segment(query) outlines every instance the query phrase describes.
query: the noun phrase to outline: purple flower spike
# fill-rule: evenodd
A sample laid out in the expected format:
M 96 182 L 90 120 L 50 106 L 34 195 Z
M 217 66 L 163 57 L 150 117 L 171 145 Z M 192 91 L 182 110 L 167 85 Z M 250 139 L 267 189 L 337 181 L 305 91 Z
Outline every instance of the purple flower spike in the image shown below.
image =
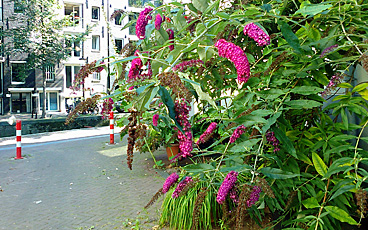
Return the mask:
M 178 71 L 183 72 L 190 67 L 194 66 L 198 64 L 204 64 L 202 60 L 192 60 L 188 61 L 184 61 L 174 66 L 172 70 L 174 71 Z
M 139 76 L 141 68 L 142 68 L 143 64 L 140 58 L 137 58 L 132 60 L 131 67 L 128 74 L 128 80 L 131 81 L 135 81 Z
M 163 185 L 163 188 L 162 193 L 166 193 L 174 183 L 176 183 L 179 177 L 180 176 L 176 173 L 172 173 L 165 181 Z
M 233 143 L 245 132 L 246 128 L 244 125 L 241 125 L 237 127 L 230 138 L 229 142 L 232 143 Z
M 336 44 L 334 45 L 333 45 L 329 47 L 328 47 L 322 51 L 321 56 L 320 54 L 320 58 L 322 58 L 327 54 L 331 52 L 339 46 Z
M 159 114 L 155 114 L 152 119 L 152 122 L 153 126 L 157 126 L 158 124 Z
M 243 82 L 247 82 L 250 76 L 250 68 L 249 63 L 247 57 L 241 48 L 232 43 L 227 41 L 223 39 L 219 39 L 215 45 L 215 46 L 218 50 L 219 56 L 224 57 L 228 59 L 233 62 L 237 70 L 238 79 L 239 83 Z
M 182 191 L 187 184 L 191 181 L 193 181 L 192 177 L 186 177 L 185 179 L 180 182 L 175 190 L 172 195 L 172 198 L 176 198 L 179 197 L 180 192 Z
M 250 197 L 248 201 L 247 202 L 247 206 L 250 207 L 256 203 L 259 199 L 260 194 L 261 192 L 261 188 L 257 186 L 254 186 L 250 195 Z
M 217 197 L 216 199 L 219 204 L 223 204 L 227 195 L 234 186 L 237 180 L 238 172 L 232 171 L 228 173 L 220 187 L 218 191 Z
M 196 144 L 198 145 L 205 142 L 206 137 L 210 136 L 216 128 L 217 127 L 217 123 L 216 122 L 212 122 L 207 129 L 200 137 Z
M 160 14 L 157 14 L 155 20 L 155 28 L 156 30 L 160 30 L 162 22 L 163 22 L 163 19 Z
M 270 38 L 268 34 L 255 24 L 254 23 L 250 23 L 246 25 L 245 26 L 243 31 L 245 35 L 247 35 L 257 42 L 257 45 L 260 46 L 269 45 L 270 43 Z
M 170 40 L 174 39 L 174 31 L 171 29 L 167 29 L 167 34 L 168 32 L 169 38 Z M 174 48 L 174 45 L 170 45 L 169 48 L 171 52 Z M 169 42 L 172 43 L 174 43 L 174 41 Z
M 145 34 L 146 28 L 145 28 L 148 23 L 149 20 L 153 17 L 148 14 L 154 9 L 150 8 L 145 8 L 139 15 L 139 16 L 136 23 L 136 34 L 138 38 L 139 39 L 141 40 L 145 38 Z

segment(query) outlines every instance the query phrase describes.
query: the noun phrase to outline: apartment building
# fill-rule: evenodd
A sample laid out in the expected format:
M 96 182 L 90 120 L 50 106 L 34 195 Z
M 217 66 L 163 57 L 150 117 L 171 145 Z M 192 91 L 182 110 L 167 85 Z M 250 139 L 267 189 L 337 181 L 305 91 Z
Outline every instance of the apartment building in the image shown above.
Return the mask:
M 129 28 L 122 30 L 122 27 L 134 18 L 138 16 L 147 0 L 59 0 L 60 7 L 56 8 L 59 16 L 62 17 L 66 16 L 71 18 L 73 22 L 72 26 L 63 29 L 63 33 L 74 34 L 83 33 L 87 28 L 91 28 L 91 32 L 83 42 L 71 41 L 66 41 L 66 46 L 73 48 L 68 59 L 55 66 L 51 66 L 46 72 L 46 109 L 49 113 L 54 111 L 65 112 L 68 106 L 76 103 L 84 98 L 87 98 L 99 93 L 107 93 L 115 76 L 109 76 L 112 70 L 104 70 L 100 73 L 95 73 L 87 78 L 82 88 L 78 91 L 73 91 L 69 88 L 72 85 L 76 75 L 82 66 L 95 60 L 99 60 L 116 54 L 127 42 L 137 40 L 134 25 Z M 21 82 L 17 81 L 17 77 L 24 64 L 25 55 L 21 55 L 18 57 L 0 57 L 1 78 L 0 91 L 0 114 L 13 113 L 28 113 L 35 112 L 40 113 L 42 106 L 42 72 L 39 70 L 33 70 L 25 80 Z M 10 21 L 9 18 L 19 17 L 23 16 L 21 10 L 17 8 L 17 3 L 13 0 L 1 0 L 1 4 L 3 11 L 1 15 L 0 28 L 6 29 L 10 26 L 17 26 L 17 20 Z M 120 15 L 110 21 L 110 16 L 116 10 L 121 10 L 135 12 L 135 16 L 127 17 L 122 20 Z M 150 1 L 158 6 L 163 1 Z

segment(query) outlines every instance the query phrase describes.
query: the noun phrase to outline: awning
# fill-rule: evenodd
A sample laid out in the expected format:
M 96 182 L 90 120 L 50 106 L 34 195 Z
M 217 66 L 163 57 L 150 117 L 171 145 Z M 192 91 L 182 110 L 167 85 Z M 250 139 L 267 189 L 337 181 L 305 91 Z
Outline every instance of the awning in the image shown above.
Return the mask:
M 8 88 L 8 91 L 11 92 L 17 93 L 26 92 L 31 92 L 35 89 L 33 88 Z
M 62 91 L 62 87 L 46 87 L 46 91 Z M 42 88 L 37 88 L 37 91 L 42 92 L 43 92 L 43 88 L 41 87 Z

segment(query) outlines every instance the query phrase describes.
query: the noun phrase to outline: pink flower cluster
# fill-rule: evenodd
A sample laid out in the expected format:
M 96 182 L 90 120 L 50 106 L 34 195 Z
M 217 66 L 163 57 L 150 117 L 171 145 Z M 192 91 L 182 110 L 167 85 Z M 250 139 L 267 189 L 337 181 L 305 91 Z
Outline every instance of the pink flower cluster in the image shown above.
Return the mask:
M 234 131 L 231 137 L 230 138 L 229 143 L 233 143 L 245 132 L 246 128 L 244 125 L 241 125 L 237 127 Z
M 158 124 L 159 114 L 155 114 L 152 119 L 152 122 L 153 126 L 157 126 Z
M 327 54 L 331 52 L 339 46 L 336 44 L 334 45 L 333 45 L 329 47 L 328 47 L 322 51 L 321 56 L 320 54 L 320 58 L 322 58 Z
M 104 67 L 102 65 L 106 63 L 102 62 L 101 61 L 100 66 L 97 67 L 96 72 L 102 72 L 103 69 L 104 71 Z
M 259 199 L 261 191 L 261 188 L 257 186 L 254 186 L 250 195 L 250 197 L 248 201 L 247 202 L 247 206 L 250 207 L 256 203 Z
M 202 60 L 192 60 L 188 61 L 184 61 L 174 66 L 172 70 L 174 71 L 178 71 L 183 72 L 190 67 L 194 66 L 198 64 L 204 64 Z
M 258 26 L 257 25 L 253 23 L 246 24 L 243 31 L 245 35 L 247 35 L 257 42 L 257 45 L 260 46 L 269 45 L 270 43 L 270 39 L 269 35 Z
M 337 74 L 333 76 L 332 76 L 329 83 L 326 87 L 324 91 L 321 94 L 323 97 L 327 95 L 331 90 L 334 90 L 337 85 L 340 84 L 343 78 L 343 75 L 341 74 Z
M 133 82 L 139 80 L 143 80 L 148 79 L 152 77 L 152 73 L 151 62 L 149 61 L 148 60 L 146 64 L 147 66 L 147 73 L 141 74 L 143 63 L 141 59 L 139 58 L 135 58 L 137 59 L 133 59 L 131 65 L 128 75 L 128 82 Z M 137 49 L 134 55 L 137 56 L 139 51 Z
M 234 203 L 238 203 L 239 201 L 236 187 L 235 184 L 229 192 L 229 196 L 231 200 L 232 199 Z
M 174 31 L 171 29 L 167 29 L 166 32 L 167 32 L 169 36 L 169 40 L 173 40 L 171 41 L 170 42 L 170 43 L 174 43 L 173 38 L 174 40 Z M 171 51 L 174 49 L 174 45 L 169 45 L 170 52 Z
M 233 62 L 237 70 L 238 80 L 240 83 L 243 82 L 247 82 L 250 76 L 250 68 L 249 63 L 247 57 L 241 48 L 232 43 L 227 41 L 223 39 L 221 39 L 216 42 L 215 46 L 218 50 L 219 56 L 224 57 L 228 59 Z
M 180 193 L 189 182 L 193 181 L 192 177 L 185 177 L 185 179 L 180 182 L 176 188 L 172 195 L 172 198 L 178 198 Z
M 219 204 L 223 204 L 224 200 L 225 202 L 226 197 L 234 186 L 237 180 L 238 172 L 232 171 L 228 173 L 220 187 L 217 194 L 217 198 L 216 199 Z M 233 192 L 232 191 L 232 196 L 234 196 Z
M 148 21 L 152 19 L 152 17 L 150 14 L 150 12 L 154 9 L 150 8 L 145 8 L 139 15 L 136 24 L 136 33 L 137 37 L 141 40 L 145 38 L 145 34 L 146 28 L 145 28 L 148 23 Z
M 176 173 L 172 173 L 169 177 L 167 177 L 163 185 L 163 188 L 162 193 L 166 193 L 170 188 L 172 185 L 176 183 L 179 177 L 180 176 Z
M 103 119 L 108 118 L 110 112 L 113 108 L 113 106 L 114 102 L 112 98 L 107 98 L 109 99 L 105 99 L 102 105 L 102 107 L 101 111 L 102 117 Z
M 176 118 L 179 123 L 182 127 L 182 128 L 184 132 L 183 134 L 179 129 L 178 134 L 180 154 L 180 155 L 184 157 L 191 156 L 191 152 L 193 149 L 191 127 L 191 125 L 188 119 L 189 119 L 189 115 L 190 107 L 189 102 L 185 99 L 180 99 L 175 102 L 175 106 Z
M 266 134 L 266 138 L 267 142 L 273 145 L 274 146 L 274 150 L 272 151 L 277 152 L 280 150 L 279 146 L 280 142 L 279 141 L 275 136 L 274 132 L 267 132 Z
M 128 81 L 135 81 L 139 76 L 141 69 L 143 65 L 142 60 L 139 58 L 137 58 L 132 60 L 131 67 L 128 74 Z M 138 49 L 135 53 L 135 56 L 138 56 Z
M 206 131 L 202 134 L 196 144 L 198 145 L 202 143 L 204 143 L 205 138 L 212 134 L 215 129 L 216 129 L 217 125 L 217 123 L 216 122 L 212 122 L 208 127 Z
M 159 14 L 157 14 L 155 20 L 155 28 L 156 30 L 160 30 L 162 22 L 165 21 L 165 16 L 161 17 L 161 15 Z

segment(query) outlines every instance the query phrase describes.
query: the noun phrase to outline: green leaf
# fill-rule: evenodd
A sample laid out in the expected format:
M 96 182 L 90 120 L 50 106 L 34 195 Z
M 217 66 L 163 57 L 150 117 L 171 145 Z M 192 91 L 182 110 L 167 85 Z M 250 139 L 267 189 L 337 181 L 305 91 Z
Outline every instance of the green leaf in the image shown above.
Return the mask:
M 198 95 L 200 100 L 202 100 L 206 101 L 212 105 L 213 107 L 217 109 L 217 107 L 215 101 L 211 98 L 209 94 L 203 91 L 202 90 L 200 85 L 196 84 L 195 84 L 191 82 L 191 83 L 193 87 L 196 91 Z
M 299 14 L 299 13 L 303 15 L 304 17 L 308 15 L 313 16 L 322 12 L 333 6 L 334 5 L 329 4 L 325 4 L 321 3 L 317 4 L 303 4 L 305 3 L 304 1 L 299 10 L 295 12 L 295 14 Z
M 337 85 L 337 87 L 344 88 L 353 88 L 353 86 L 351 84 L 347 83 L 341 83 Z
M 215 15 L 221 18 L 228 19 L 230 18 L 230 15 L 224 12 L 219 12 Z
M 280 89 L 276 89 L 272 88 L 273 89 L 266 90 L 262 90 L 257 92 L 257 96 L 258 95 L 262 98 L 266 99 L 273 100 L 279 97 L 280 96 L 285 94 L 285 92 L 284 91 Z
M 173 17 L 174 25 L 177 28 L 182 28 L 186 27 L 188 23 L 187 22 L 185 19 L 183 14 L 184 10 L 182 9 L 180 9 L 176 15 L 176 16 Z
M 250 149 L 262 139 L 259 138 L 255 138 L 257 139 L 252 139 L 241 142 L 242 143 L 237 144 L 230 149 L 231 152 L 237 153 L 241 152 L 245 152 L 245 151 Z
M 317 155 L 314 151 L 312 154 L 312 159 L 314 166 L 316 170 L 320 175 L 324 177 L 326 175 L 327 171 L 327 167 L 323 161 L 320 157 L 321 156 Z
M 262 127 L 262 131 L 263 133 L 267 132 L 267 131 L 276 121 L 280 116 L 282 113 L 283 112 L 278 112 L 276 113 L 271 117 L 268 119 L 267 118 L 267 123 Z
M 296 177 L 301 175 L 299 174 L 295 174 L 291 172 L 287 172 L 277 168 L 264 167 L 266 168 L 262 168 L 258 171 L 266 176 L 273 179 L 286 179 Z
M 214 166 L 213 166 L 209 164 L 203 163 L 199 163 L 197 164 L 191 164 L 184 167 L 184 170 L 191 173 L 196 173 L 210 170 L 214 170 L 215 169 Z
M 192 0 L 192 4 L 193 4 L 195 8 L 202 12 L 205 12 L 206 8 L 207 10 L 208 5 L 208 1 L 206 0 Z
M 367 88 L 368 87 L 368 83 L 363 83 L 359 84 L 353 88 L 352 92 L 359 92 Z
M 181 125 L 180 125 L 176 119 L 175 106 L 174 102 L 171 97 L 169 92 L 167 91 L 165 87 L 161 86 L 159 86 L 160 88 L 158 92 L 158 93 L 161 97 L 161 99 L 168 109 L 169 113 L 169 117 L 174 121 L 176 125 L 179 129 L 179 130 L 183 132 Z
M 279 22 L 281 25 L 281 31 L 284 37 L 288 43 L 297 53 L 301 53 L 301 49 L 298 37 L 292 32 L 292 28 L 286 23 L 283 21 L 279 21 Z
M 308 209 L 319 207 L 320 207 L 320 205 L 315 197 L 311 197 L 311 198 L 306 199 L 302 201 L 302 204 Z
M 348 223 L 352 225 L 357 225 L 358 223 L 347 213 L 343 210 L 335 206 L 326 206 L 325 209 L 329 214 L 329 215 L 338 220 L 342 222 L 344 222 Z
M 319 87 L 311 86 L 297 86 L 290 91 L 297 94 L 305 95 L 316 94 L 325 90 Z
M 348 185 L 346 186 L 340 187 L 331 197 L 329 200 L 330 201 L 342 194 L 349 191 L 350 190 L 354 189 L 357 186 L 353 185 Z
M 314 107 L 318 107 L 322 105 L 322 103 L 316 101 L 310 100 L 306 100 L 300 99 L 302 100 L 294 100 L 286 102 L 283 104 L 290 106 L 292 110 L 293 109 L 309 109 Z
M 345 111 L 345 108 L 341 108 L 340 111 L 341 116 L 344 127 L 346 130 L 349 128 L 349 124 L 348 117 Z
M 284 132 L 279 129 L 275 127 L 271 130 L 273 130 L 275 134 L 275 136 L 279 141 L 280 142 L 282 147 L 286 150 L 286 152 L 290 154 L 294 157 L 298 159 L 298 157 L 296 153 L 296 151 L 292 143 L 288 137 L 286 136 Z
M 130 61 L 134 59 L 139 58 L 138 56 L 131 56 L 126 58 L 124 58 L 113 62 L 109 65 L 115 65 L 116 64 L 125 62 Z
M 139 103 L 137 106 L 137 110 L 140 111 L 144 111 L 149 108 L 149 105 L 154 97 L 155 97 L 158 91 L 159 87 L 151 85 L 150 87 L 145 88 L 145 89 L 139 96 L 137 100 L 137 103 Z

